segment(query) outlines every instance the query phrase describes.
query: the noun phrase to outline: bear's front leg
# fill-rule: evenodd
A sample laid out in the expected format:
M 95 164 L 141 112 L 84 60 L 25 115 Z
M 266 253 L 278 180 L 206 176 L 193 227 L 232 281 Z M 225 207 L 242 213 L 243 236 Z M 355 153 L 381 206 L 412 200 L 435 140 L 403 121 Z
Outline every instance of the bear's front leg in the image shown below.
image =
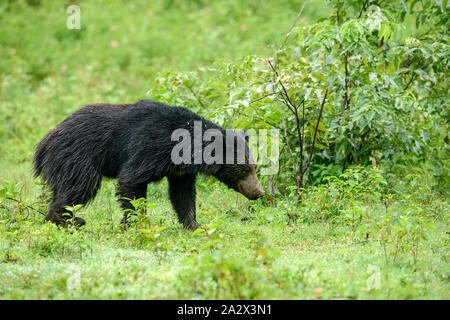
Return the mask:
M 201 226 L 196 220 L 196 204 L 195 206 L 196 192 L 195 183 L 196 179 L 196 175 L 184 174 L 180 174 L 178 175 L 172 175 L 168 177 L 169 187 L 169 197 L 180 222 L 188 229 L 194 230 Z

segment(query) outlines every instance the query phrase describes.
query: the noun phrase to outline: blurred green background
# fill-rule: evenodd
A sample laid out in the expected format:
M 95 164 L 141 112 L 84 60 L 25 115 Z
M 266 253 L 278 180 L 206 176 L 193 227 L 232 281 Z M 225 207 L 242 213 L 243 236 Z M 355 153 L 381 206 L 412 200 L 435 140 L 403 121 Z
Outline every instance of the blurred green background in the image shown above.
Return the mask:
M 44 135 L 60 121 L 77 109 L 86 104 L 96 102 L 123 103 L 136 101 L 142 98 L 150 98 L 147 93 L 157 72 L 170 69 L 191 70 L 222 58 L 232 58 L 255 53 L 270 55 L 281 42 L 298 13 L 301 2 L 288 0 L 272 1 L 172 1 L 168 0 L 152 1 L 17 1 L 5 0 L 0 5 L 0 139 L 0 180 L 9 179 L 20 180 L 27 179 L 30 160 L 35 146 Z M 322 1 L 311 1 L 305 9 L 299 24 L 305 24 L 326 15 Z M 81 30 L 69 30 L 66 25 L 69 15 L 65 9 L 74 2 L 81 8 Z M 24 161 L 27 171 L 21 168 Z

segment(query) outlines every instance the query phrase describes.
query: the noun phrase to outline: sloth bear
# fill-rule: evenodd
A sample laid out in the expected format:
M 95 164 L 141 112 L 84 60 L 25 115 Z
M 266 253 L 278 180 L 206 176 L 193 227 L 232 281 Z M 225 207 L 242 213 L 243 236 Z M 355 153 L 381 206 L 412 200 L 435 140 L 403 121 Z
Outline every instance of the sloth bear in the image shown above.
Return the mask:
M 42 176 L 53 192 L 53 198 L 44 220 L 61 225 L 73 224 L 78 227 L 86 224 L 82 218 L 75 217 L 64 207 L 80 204 L 86 204 L 95 197 L 103 177 L 117 178 L 118 182 L 117 194 L 124 214 L 121 224 L 127 225 L 129 212 L 135 209 L 129 199 L 146 198 L 147 184 L 168 177 L 169 197 L 180 222 L 188 229 L 194 230 L 200 226 L 196 219 L 195 200 L 196 196 L 195 181 L 198 173 L 214 176 L 223 183 L 252 200 L 259 198 L 264 194 L 263 189 L 256 175 L 256 164 L 248 147 L 248 139 L 245 132 L 239 131 L 227 130 L 182 107 L 169 106 L 152 100 L 141 100 L 135 103 L 115 105 L 103 103 L 86 105 L 61 122 L 43 138 L 36 148 L 34 159 L 34 169 L 35 177 Z

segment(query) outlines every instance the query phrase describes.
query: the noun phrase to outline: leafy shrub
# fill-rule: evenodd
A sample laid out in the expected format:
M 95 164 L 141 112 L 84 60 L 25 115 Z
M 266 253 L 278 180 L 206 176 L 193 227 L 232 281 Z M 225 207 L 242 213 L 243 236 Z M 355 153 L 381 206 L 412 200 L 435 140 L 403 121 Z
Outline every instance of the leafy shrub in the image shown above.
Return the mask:
M 348 2 L 330 0 L 328 3 L 331 15 L 319 22 L 293 30 L 272 57 L 253 55 L 216 63 L 213 68 L 201 68 L 196 72 L 167 72 L 159 74 L 149 94 L 169 103 L 180 104 L 180 100 L 193 109 L 211 117 L 220 124 L 242 128 L 275 128 L 286 134 L 284 153 L 280 158 L 280 167 L 290 174 L 280 174 L 283 184 L 295 182 L 299 190 L 306 184 L 322 183 L 324 177 L 333 174 L 324 167 L 341 173 L 349 166 L 357 164 L 364 166 L 385 161 L 388 165 L 406 163 L 419 163 L 431 158 L 436 171 L 447 170 L 443 175 L 448 176 L 448 133 L 448 110 L 441 107 L 447 104 L 448 83 L 446 67 L 449 61 L 449 53 L 447 28 L 448 18 L 441 18 L 448 8 L 434 1 L 405 1 L 401 3 L 363 0 Z M 323 120 L 318 121 L 320 101 L 328 88 L 329 92 L 323 111 Z M 308 159 L 307 150 L 311 150 L 314 164 L 307 173 L 308 165 L 302 169 L 302 159 Z M 411 31 L 414 16 L 416 32 Z M 302 178 L 303 170 L 308 176 L 307 180 Z

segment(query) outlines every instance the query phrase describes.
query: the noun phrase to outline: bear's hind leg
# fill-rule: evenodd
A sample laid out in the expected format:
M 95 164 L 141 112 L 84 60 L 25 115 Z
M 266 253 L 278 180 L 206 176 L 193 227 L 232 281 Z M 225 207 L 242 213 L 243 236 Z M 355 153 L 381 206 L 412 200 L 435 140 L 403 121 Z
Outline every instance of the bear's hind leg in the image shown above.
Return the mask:
M 178 216 L 178 219 L 187 229 L 194 230 L 201 226 L 196 220 L 196 207 L 195 203 L 196 195 L 196 190 L 195 185 L 196 175 L 183 174 L 181 175 L 172 175 L 168 177 L 169 185 L 169 195 L 172 205 Z
M 142 198 L 146 198 L 147 187 L 147 183 L 141 183 L 137 184 L 129 183 L 119 179 L 118 184 L 118 189 L 116 195 L 119 196 L 119 202 L 124 213 L 121 223 L 122 226 L 125 227 L 129 224 L 129 217 L 136 209 L 130 201 L 130 200 L 134 200 Z
M 50 204 L 49 209 L 44 221 L 49 221 L 59 226 L 66 226 L 71 224 L 76 227 L 80 227 L 85 224 L 85 220 L 79 217 L 73 217 L 73 213 L 66 209 L 67 204 L 59 200 L 55 200 Z
M 80 227 L 85 224 L 85 220 L 79 217 L 74 217 L 72 212 L 66 209 L 66 206 L 84 205 L 94 198 L 101 185 L 102 178 L 100 175 L 96 174 L 84 184 L 78 183 L 69 186 L 67 185 L 59 185 L 58 189 L 54 188 L 53 193 L 53 198 L 44 221 L 49 221 L 62 226 L 74 225 L 76 227 Z

